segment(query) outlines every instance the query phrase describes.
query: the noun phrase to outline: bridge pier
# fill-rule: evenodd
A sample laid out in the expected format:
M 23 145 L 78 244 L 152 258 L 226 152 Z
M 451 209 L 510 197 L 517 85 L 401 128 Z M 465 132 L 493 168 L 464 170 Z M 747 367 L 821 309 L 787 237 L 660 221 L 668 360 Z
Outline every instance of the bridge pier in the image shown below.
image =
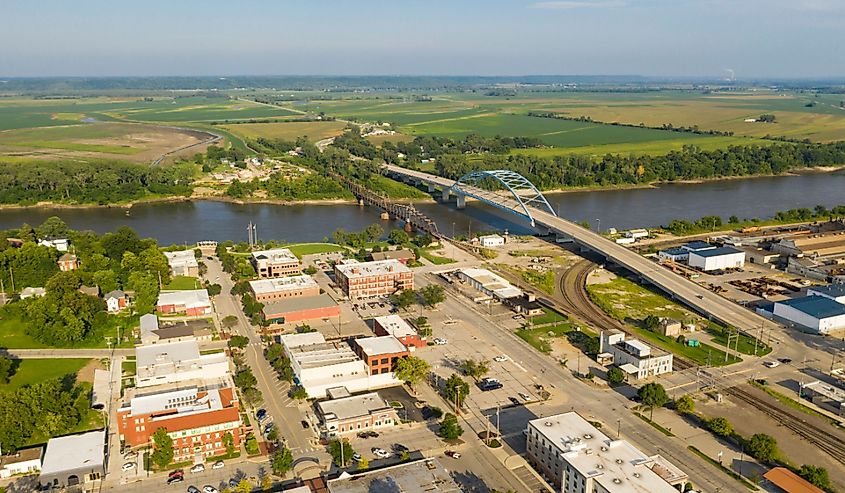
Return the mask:
M 448 202 L 450 198 L 450 189 L 445 187 L 442 191 L 441 201 L 444 202 Z
M 430 193 L 432 193 L 436 192 L 436 186 L 432 183 L 429 182 L 427 185 L 429 194 Z
M 457 195 L 457 209 L 465 209 L 466 205 L 466 196 L 464 195 Z

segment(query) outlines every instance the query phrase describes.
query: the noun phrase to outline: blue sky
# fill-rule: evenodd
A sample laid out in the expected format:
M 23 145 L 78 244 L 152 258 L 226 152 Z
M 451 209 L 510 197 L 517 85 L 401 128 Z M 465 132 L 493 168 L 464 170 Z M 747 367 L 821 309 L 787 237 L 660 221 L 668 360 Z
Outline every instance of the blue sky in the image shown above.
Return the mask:
M 845 0 L 573 0 L 551 1 L 491 0 L 412 0 L 408 1 L 344 0 L 243 0 L 236 2 L 185 0 L 106 1 L 102 0 L 27 0 L 2 3 L 3 24 L 0 34 L 0 76 L 39 76 L 297 74 L 519 75 L 526 74 L 630 74 L 668 76 L 722 76 L 728 68 L 736 70 L 737 78 L 845 76 Z

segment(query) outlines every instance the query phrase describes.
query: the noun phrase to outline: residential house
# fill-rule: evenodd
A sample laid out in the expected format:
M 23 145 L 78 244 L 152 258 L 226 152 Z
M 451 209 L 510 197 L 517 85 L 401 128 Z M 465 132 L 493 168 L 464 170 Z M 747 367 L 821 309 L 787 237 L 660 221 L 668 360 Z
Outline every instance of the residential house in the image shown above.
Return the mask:
M 59 257 L 57 262 L 59 267 L 60 271 L 69 271 L 76 270 L 79 265 L 79 261 L 76 255 L 71 253 L 66 253 Z
M 21 449 L 11 454 L 0 456 L 0 479 L 6 479 L 16 475 L 25 475 L 39 472 L 41 469 L 41 462 L 43 454 L 43 448 L 39 446 L 29 448 Z
M 110 313 L 116 313 L 121 311 L 128 306 L 128 299 L 126 294 L 121 290 L 114 290 L 106 294 L 104 298 L 107 306 L 107 311 Z

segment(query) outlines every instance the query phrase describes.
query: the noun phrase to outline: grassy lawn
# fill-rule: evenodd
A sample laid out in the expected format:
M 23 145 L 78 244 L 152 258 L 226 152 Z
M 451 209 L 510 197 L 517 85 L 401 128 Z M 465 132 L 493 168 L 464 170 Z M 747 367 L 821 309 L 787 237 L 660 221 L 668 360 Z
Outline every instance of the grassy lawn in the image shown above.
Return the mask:
M 738 342 L 734 335 L 731 336 L 730 345 L 731 348 L 736 348 L 737 351 L 743 354 L 751 355 L 755 355 L 755 338 L 740 332 Z M 712 342 L 724 346 L 727 342 L 727 337 L 724 333 L 722 328 L 716 325 L 712 324 L 705 329 L 707 333 L 713 336 Z M 763 356 L 771 352 L 772 348 L 766 345 L 762 342 L 757 342 L 757 351 L 756 355 Z
M 556 276 L 554 270 L 549 270 L 545 272 L 541 272 L 510 266 L 503 264 L 497 264 L 497 266 L 521 277 L 526 282 L 532 286 L 548 294 L 554 294 L 555 290 L 555 280 Z
M 162 290 L 191 290 L 198 289 L 201 287 L 197 278 L 185 276 L 174 276 L 168 284 L 163 286 Z
M 563 337 L 574 330 L 572 323 L 564 323 L 553 326 L 533 329 L 520 329 L 516 331 L 516 334 L 540 352 L 547 354 L 551 352 L 551 346 L 547 339 L 554 338 Z
M 676 342 L 675 338 L 664 336 L 648 330 L 636 327 L 632 327 L 638 336 L 665 350 L 701 365 L 722 366 L 740 362 L 743 360 L 731 356 L 725 362 L 725 351 L 701 342 L 698 347 L 691 347 L 681 343 Z M 695 335 L 690 335 L 689 338 L 694 339 Z
M 82 368 L 92 360 L 88 359 L 66 359 L 59 358 L 55 359 L 35 359 L 13 360 L 17 366 L 8 384 L 0 384 L 0 390 L 8 391 L 17 389 L 21 387 L 57 377 L 62 377 L 68 374 L 75 374 Z
M 14 349 L 27 348 L 31 348 L 35 349 L 49 347 L 46 345 L 37 341 L 25 332 L 25 326 L 22 320 L 15 315 L 7 310 L 2 310 L 0 313 L 0 347 Z
M 124 376 L 134 376 L 136 373 L 136 361 L 132 360 L 124 360 L 122 363 L 122 372 Z
M 420 253 L 422 257 L 426 259 L 432 263 L 436 265 L 442 265 L 456 262 L 453 259 L 446 257 L 439 256 L 432 254 L 429 250 L 425 249 L 420 249 Z
M 332 243 L 302 243 L 300 244 L 288 245 L 284 247 L 290 249 L 292 253 L 301 259 L 304 255 L 310 255 L 322 253 L 341 252 L 346 251 L 342 246 Z
M 553 323 L 565 321 L 567 318 L 566 316 L 554 310 L 544 307 L 542 309 L 544 313 L 543 315 L 532 317 L 531 320 L 533 324 L 537 325 Z

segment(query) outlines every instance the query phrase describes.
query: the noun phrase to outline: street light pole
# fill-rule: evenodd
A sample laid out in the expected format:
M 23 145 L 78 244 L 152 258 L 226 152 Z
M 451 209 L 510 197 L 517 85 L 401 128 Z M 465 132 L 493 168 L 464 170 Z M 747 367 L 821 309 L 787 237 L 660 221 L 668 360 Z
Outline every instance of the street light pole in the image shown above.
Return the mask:
M 597 224 L 597 230 L 598 234 L 601 234 L 600 219 L 601 218 L 596 218 Z

